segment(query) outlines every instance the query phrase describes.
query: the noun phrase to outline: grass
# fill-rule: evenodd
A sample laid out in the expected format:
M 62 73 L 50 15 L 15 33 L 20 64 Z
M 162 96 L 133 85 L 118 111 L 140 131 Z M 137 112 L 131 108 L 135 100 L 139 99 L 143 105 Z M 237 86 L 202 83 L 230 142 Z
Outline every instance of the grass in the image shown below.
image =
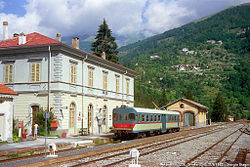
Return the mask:
M 107 139 L 98 139 L 100 138 L 94 140 L 94 142 L 93 140 L 94 144 L 99 145 L 109 144 L 114 143 L 119 143 L 120 141 L 121 140 Z
M 5 141 L 1 141 L 3 142 L 0 142 L 0 146 L 2 144 L 7 144 L 9 142 Z

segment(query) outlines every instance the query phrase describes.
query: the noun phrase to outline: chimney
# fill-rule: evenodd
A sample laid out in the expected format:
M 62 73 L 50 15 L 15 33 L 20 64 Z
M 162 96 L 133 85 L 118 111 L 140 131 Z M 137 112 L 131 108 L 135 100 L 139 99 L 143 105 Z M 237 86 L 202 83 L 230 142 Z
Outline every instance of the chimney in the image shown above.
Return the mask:
M 3 40 L 7 40 L 8 38 L 8 21 L 3 21 Z
M 72 40 L 72 47 L 77 48 L 75 49 L 79 49 L 79 38 L 77 37 L 73 37 Z
M 14 37 L 18 37 L 20 35 L 18 33 L 14 33 L 13 36 Z
M 56 40 L 60 41 L 61 43 L 61 35 L 62 34 L 58 33 L 56 35 Z
M 21 45 L 26 43 L 26 37 L 24 33 L 23 32 L 19 34 L 18 39 L 18 44 Z
M 104 51 L 103 51 L 101 55 L 102 58 L 105 59 L 106 59 L 106 55 Z

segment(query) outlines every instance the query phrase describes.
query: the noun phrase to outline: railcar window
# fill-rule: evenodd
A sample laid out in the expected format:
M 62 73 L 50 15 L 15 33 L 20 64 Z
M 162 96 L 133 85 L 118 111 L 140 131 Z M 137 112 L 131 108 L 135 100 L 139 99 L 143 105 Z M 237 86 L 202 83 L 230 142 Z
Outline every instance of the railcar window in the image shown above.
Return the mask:
M 146 115 L 142 114 L 142 119 L 143 123 L 145 120 L 145 116 Z
M 154 121 L 157 121 L 157 115 L 154 115 Z
M 161 121 L 161 115 L 158 115 L 158 121 Z
M 153 119 L 153 115 L 151 115 L 151 122 L 155 121 Z
M 140 121 L 140 115 L 138 114 L 136 114 L 136 120 L 139 121 Z
M 135 114 L 133 113 L 129 113 L 128 117 L 129 115 L 129 120 L 134 121 L 135 119 Z
M 122 114 L 118 114 L 118 120 L 121 121 L 122 121 Z
M 124 121 L 127 121 L 128 119 L 128 114 L 125 113 L 124 116 Z
M 113 120 L 116 121 L 118 120 L 118 115 L 119 114 L 115 113 L 113 115 Z
M 149 121 L 149 115 L 146 115 L 146 121 Z

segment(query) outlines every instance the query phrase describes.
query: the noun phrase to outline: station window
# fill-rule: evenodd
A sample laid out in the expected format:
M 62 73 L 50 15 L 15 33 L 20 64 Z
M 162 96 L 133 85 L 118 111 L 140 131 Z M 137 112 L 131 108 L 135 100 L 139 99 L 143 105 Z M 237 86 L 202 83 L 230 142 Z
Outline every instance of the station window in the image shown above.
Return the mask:
M 122 121 L 122 114 L 119 114 L 118 116 L 118 120 L 121 121 Z
M 124 121 L 128 121 L 128 114 L 125 113 L 124 116 Z
M 113 115 L 113 120 L 116 121 L 118 120 L 118 115 L 119 114 L 115 113 Z
M 142 114 L 142 119 L 143 123 L 145 120 L 145 116 L 146 115 Z
M 134 121 L 135 119 L 135 114 L 133 113 L 129 113 L 129 120 Z
M 146 120 L 148 123 L 149 119 L 149 115 L 146 115 Z

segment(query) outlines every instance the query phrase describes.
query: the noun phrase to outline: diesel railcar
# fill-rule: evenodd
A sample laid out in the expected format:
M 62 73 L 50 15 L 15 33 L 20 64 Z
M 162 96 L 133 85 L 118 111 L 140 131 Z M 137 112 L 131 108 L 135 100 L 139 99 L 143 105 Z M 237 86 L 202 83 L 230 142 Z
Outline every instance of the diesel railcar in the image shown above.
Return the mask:
M 170 131 L 172 132 L 179 131 L 180 127 L 180 115 L 179 113 L 175 111 L 164 110 L 148 109 L 144 108 L 124 107 L 120 107 L 122 108 L 115 108 L 113 111 L 113 127 L 112 131 L 115 135 L 119 137 L 128 136 L 133 136 L 138 137 L 153 134 L 159 134 L 164 133 Z

